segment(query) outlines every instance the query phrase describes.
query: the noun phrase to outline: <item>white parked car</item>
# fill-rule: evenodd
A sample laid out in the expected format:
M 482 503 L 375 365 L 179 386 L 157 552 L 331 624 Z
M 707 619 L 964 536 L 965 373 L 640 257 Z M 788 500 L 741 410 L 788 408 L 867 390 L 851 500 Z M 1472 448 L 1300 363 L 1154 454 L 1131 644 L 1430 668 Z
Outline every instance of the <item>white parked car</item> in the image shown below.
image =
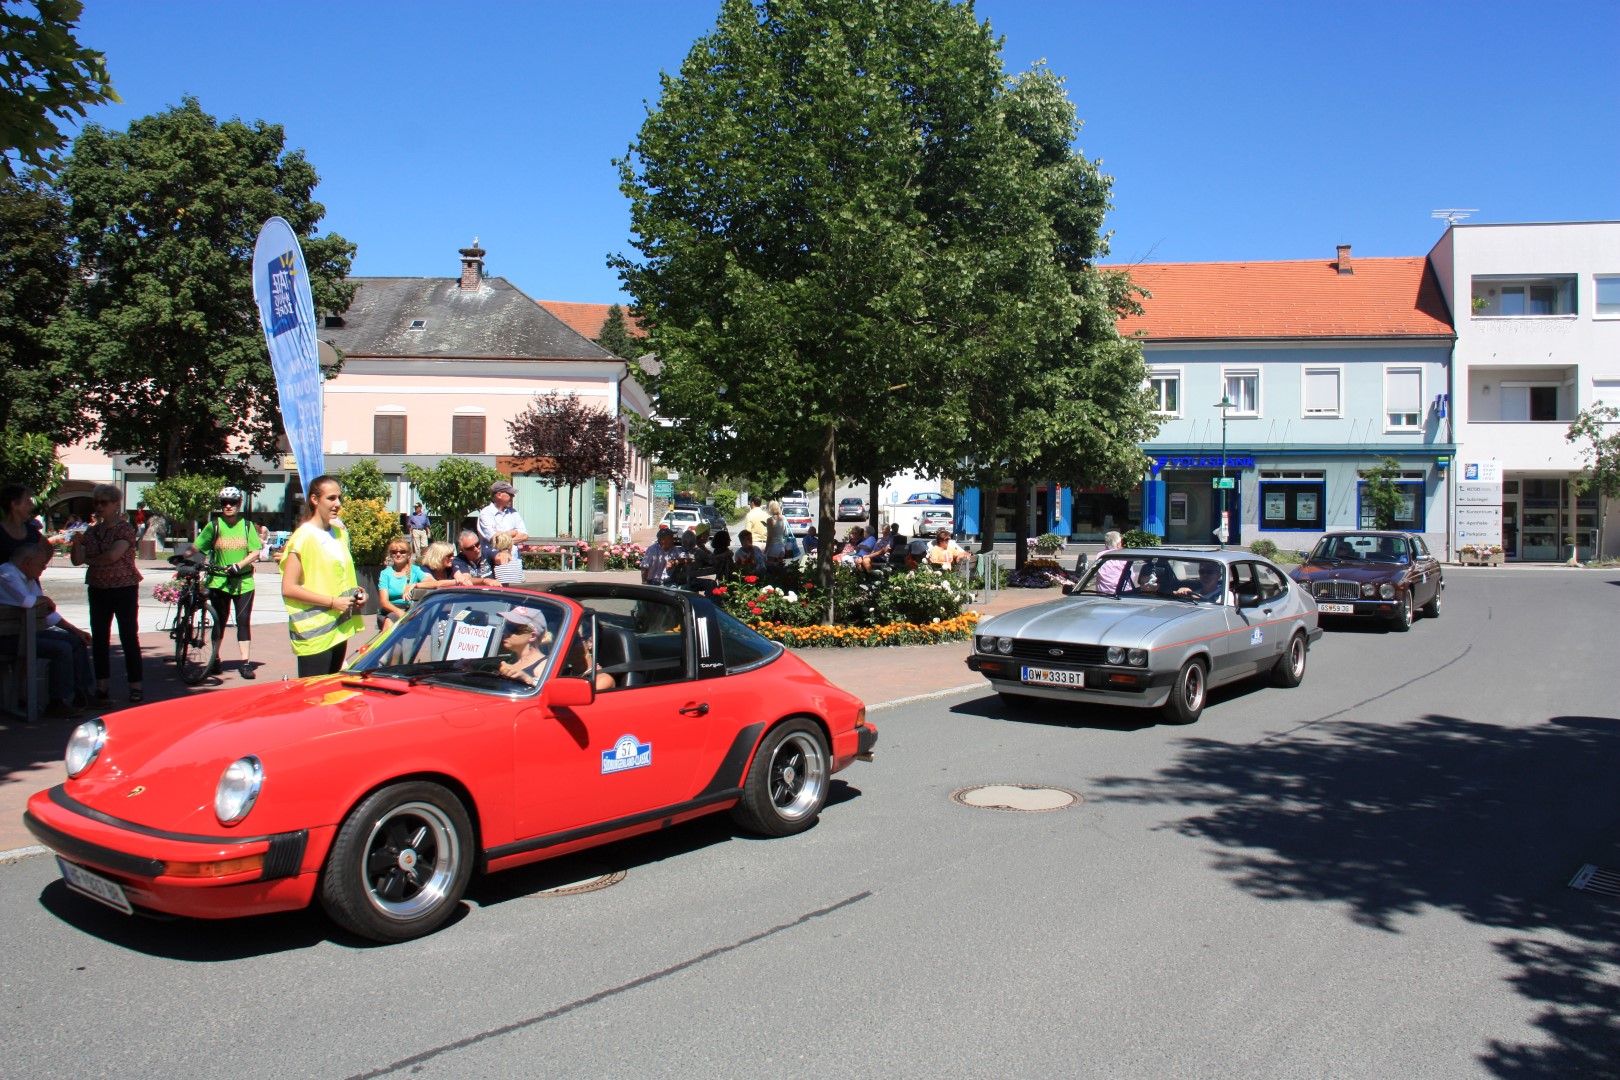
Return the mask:
M 660 521 L 660 527 L 670 528 L 679 537 L 689 529 L 699 537 L 707 536 L 710 528 L 708 520 L 697 508 L 671 508 Z
M 924 510 L 918 516 L 918 536 L 931 535 L 942 528 L 954 534 L 954 522 L 952 510 Z

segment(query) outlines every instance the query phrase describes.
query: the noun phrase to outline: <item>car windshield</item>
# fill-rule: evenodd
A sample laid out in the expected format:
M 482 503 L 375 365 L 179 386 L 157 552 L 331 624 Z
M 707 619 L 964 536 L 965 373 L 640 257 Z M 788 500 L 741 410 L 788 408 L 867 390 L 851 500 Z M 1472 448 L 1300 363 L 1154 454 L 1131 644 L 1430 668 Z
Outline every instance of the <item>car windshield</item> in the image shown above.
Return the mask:
M 1406 563 L 1410 558 L 1410 546 L 1406 537 L 1371 534 L 1334 534 L 1322 537 L 1311 553 L 1311 559 L 1317 561 L 1360 561 L 1391 564 Z
M 1172 556 L 1102 555 L 1071 595 L 1079 597 L 1124 597 L 1179 602 L 1220 604 L 1226 601 L 1226 570 L 1220 561 Z
M 554 599 L 485 589 L 437 590 L 415 604 L 400 622 L 368 643 L 345 669 L 369 677 L 439 682 L 487 692 L 525 692 L 542 681 L 548 672 L 567 617 L 567 607 Z

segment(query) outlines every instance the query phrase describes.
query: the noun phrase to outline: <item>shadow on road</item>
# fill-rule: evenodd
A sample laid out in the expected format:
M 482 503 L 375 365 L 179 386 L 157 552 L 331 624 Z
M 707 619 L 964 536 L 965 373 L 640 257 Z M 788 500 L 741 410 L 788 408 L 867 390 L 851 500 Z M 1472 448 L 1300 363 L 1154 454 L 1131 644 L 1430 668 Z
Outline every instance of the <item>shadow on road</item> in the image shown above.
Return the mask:
M 957 702 L 949 710 L 952 714 L 980 717 L 1017 723 L 1126 732 L 1141 730 L 1166 722 L 1159 710 L 1106 705 L 1087 702 L 1066 702 L 1033 697 L 1012 702 L 993 692 L 979 697 Z M 1206 707 L 1215 708 L 1227 702 L 1236 701 L 1267 688 L 1268 684 L 1264 677 L 1254 677 L 1209 690 Z
M 1314 729 L 1310 735 L 1243 746 L 1193 738 L 1177 763 L 1154 778 L 1107 778 L 1100 783 L 1110 799 L 1191 808 L 1191 813 L 1163 826 L 1216 844 L 1215 865 L 1243 889 L 1263 899 L 1342 902 L 1357 923 L 1395 934 L 1400 919 L 1435 907 L 1507 933 L 1495 946 L 1517 968 L 1510 982 L 1519 993 L 1543 1006 L 1535 1021 L 1546 1041 L 1517 1046 L 1493 1040 L 1480 1058 L 1491 1074 L 1506 1077 L 1612 1075 L 1620 1058 L 1620 901 L 1566 887 L 1576 869 L 1588 862 L 1620 869 L 1620 806 L 1613 777 L 1620 774 L 1620 719 L 1561 715 L 1531 727 L 1515 728 L 1432 714 L 1407 724 L 1335 723 Z

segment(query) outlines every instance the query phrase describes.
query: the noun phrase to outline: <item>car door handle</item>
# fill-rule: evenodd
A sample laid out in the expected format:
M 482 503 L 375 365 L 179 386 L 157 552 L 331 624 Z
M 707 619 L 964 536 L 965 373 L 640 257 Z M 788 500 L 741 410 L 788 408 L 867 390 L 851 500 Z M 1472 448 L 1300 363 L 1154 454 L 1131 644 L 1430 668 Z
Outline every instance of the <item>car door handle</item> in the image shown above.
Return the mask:
M 703 716 L 707 714 L 710 708 L 708 703 L 704 702 L 702 703 L 689 704 L 678 711 L 682 714 L 692 716 Z

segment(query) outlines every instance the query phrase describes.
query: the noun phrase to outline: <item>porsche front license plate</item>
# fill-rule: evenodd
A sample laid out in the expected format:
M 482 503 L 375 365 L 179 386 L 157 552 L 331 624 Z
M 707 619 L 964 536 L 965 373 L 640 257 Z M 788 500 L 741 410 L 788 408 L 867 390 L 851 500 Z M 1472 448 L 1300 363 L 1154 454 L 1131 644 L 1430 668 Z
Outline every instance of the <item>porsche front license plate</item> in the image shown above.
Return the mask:
M 1325 614 L 1353 614 L 1354 608 L 1353 604 L 1341 603 L 1318 603 L 1318 612 Z
M 69 888 L 127 914 L 133 914 L 133 908 L 120 885 L 89 870 L 58 857 L 57 861 L 65 881 Z
M 1084 687 L 1084 673 L 1080 671 L 1060 670 L 1029 667 L 1023 667 L 1021 677 L 1023 682 L 1062 686 Z

